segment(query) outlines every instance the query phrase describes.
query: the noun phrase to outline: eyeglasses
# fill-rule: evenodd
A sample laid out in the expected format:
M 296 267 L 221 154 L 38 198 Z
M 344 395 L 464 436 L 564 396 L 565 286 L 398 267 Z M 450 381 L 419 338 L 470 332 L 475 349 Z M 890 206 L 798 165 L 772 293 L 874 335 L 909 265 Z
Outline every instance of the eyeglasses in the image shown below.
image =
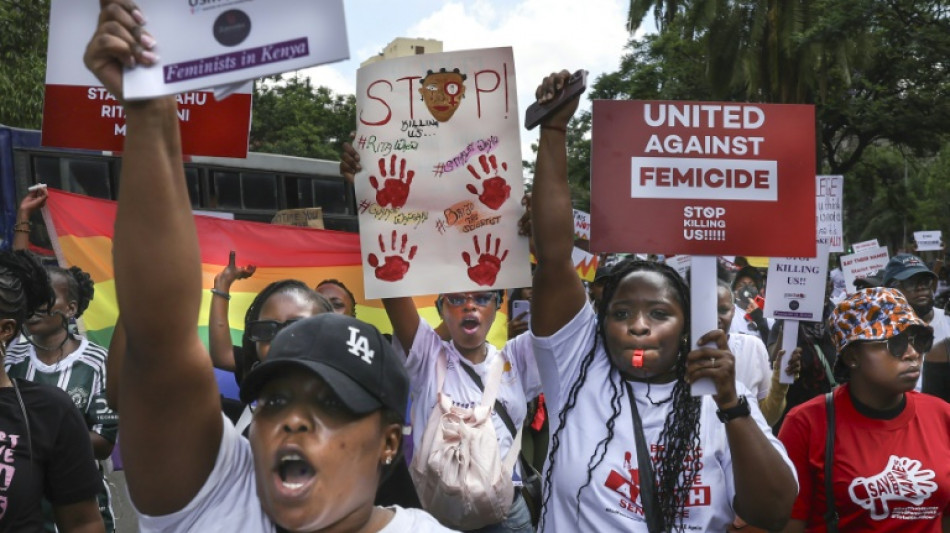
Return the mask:
M 470 298 L 478 307 L 483 307 L 488 305 L 494 301 L 496 296 L 495 293 L 489 292 L 483 292 L 481 293 L 467 293 L 447 294 L 443 296 L 444 300 L 450 305 L 454 307 L 458 307 L 464 305 Z
M 924 331 L 919 331 L 912 334 L 908 333 L 902 333 L 884 340 L 866 341 L 870 344 L 886 343 L 888 352 L 893 356 L 897 358 L 903 358 L 907 351 L 909 345 L 913 346 L 915 351 L 921 356 L 930 351 L 933 345 L 934 338 L 933 333 Z
M 247 322 L 245 329 L 245 333 L 250 341 L 255 342 L 271 342 L 281 330 L 299 320 L 300 319 L 292 319 L 284 322 L 280 322 L 273 320 L 262 320 Z

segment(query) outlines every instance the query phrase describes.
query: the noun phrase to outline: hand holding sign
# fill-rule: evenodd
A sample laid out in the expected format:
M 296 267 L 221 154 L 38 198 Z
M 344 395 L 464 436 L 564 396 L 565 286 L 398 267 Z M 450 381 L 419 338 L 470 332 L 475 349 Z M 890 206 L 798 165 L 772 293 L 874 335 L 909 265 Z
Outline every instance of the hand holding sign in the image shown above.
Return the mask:
M 101 19 L 95 35 L 89 42 L 84 55 L 84 63 L 109 92 L 123 103 L 123 72 L 126 67 L 131 68 L 137 65 L 151 66 L 158 60 L 157 56 L 149 50 L 156 46 L 156 41 L 143 27 L 146 21 L 141 11 L 133 4 L 116 0 L 102 2 Z

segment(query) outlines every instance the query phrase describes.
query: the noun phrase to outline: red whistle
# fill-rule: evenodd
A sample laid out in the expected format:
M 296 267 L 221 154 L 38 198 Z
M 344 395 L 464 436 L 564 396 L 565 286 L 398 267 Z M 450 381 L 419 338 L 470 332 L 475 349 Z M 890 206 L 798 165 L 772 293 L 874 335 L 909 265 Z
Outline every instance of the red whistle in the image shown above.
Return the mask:
M 639 368 L 643 367 L 643 355 L 644 353 L 642 349 L 636 349 L 633 354 L 631 363 L 634 368 Z

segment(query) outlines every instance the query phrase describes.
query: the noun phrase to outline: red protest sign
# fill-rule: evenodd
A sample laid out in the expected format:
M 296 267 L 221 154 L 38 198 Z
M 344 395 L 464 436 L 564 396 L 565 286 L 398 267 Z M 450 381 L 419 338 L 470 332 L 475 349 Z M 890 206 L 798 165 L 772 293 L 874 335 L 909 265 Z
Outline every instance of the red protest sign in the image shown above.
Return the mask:
M 46 85 L 42 132 L 42 142 L 44 146 L 98 150 L 119 151 L 123 149 L 125 130 L 125 116 L 123 107 L 101 86 Z M 190 155 L 245 158 L 247 154 L 250 119 L 251 95 L 245 92 L 233 94 L 224 100 L 216 101 L 211 92 L 192 92 L 178 95 L 178 111 L 184 153 Z
M 816 249 L 814 107 L 807 105 L 598 100 L 593 102 L 591 227 L 591 249 L 600 252 L 640 252 L 700 255 L 753 255 L 779 257 L 814 257 Z
M 45 97 L 42 130 L 43 146 L 97 150 L 122 151 L 126 126 L 124 110 L 117 100 L 105 90 L 83 65 L 83 53 L 90 36 L 95 32 L 100 8 L 95 2 L 77 2 L 69 0 L 52 0 L 50 8 L 50 24 Z M 251 85 L 247 84 L 223 101 L 216 101 L 211 92 L 191 92 L 178 95 L 178 113 L 181 126 L 183 153 L 190 155 L 229 157 L 246 157 L 251 113 Z

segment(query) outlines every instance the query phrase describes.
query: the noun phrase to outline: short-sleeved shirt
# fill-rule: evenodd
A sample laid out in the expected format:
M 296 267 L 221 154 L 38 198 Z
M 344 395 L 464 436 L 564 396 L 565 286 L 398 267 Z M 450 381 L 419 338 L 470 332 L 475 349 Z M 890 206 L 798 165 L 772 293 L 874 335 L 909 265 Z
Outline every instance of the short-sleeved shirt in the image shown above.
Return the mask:
M 835 389 L 835 437 L 832 479 L 832 488 L 841 531 L 910 532 L 941 532 L 941 518 L 950 512 L 950 405 L 938 398 L 914 392 L 905 393 L 906 405 L 899 415 L 890 420 L 872 419 L 858 412 L 850 396 L 848 384 Z M 824 396 L 818 396 L 795 408 L 788 413 L 779 435 L 798 471 L 800 490 L 793 508 L 792 519 L 805 521 L 808 532 L 827 531 L 824 519 L 826 509 L 824 465 L 827 422 Z
M 98 434 L 110 442 L 115 443 L 118 430 L 118 415 L 108 407 L 105 395 L 107 349 L 82 338 L 78 348 L 52 365 L 48 365 L 39 359 L 32 344 L 25 342 L 19 343 L 9 349 L 4 365 L 10 377 L 18 377 L 30 381 L 54 386 L 66 392 L 82 414 L 89 430 Z
M 602 342 L 597 341 L 596 315 L 589 306 L 583 306 L 579 314 L 552 336 L 535 339 L 534 346 L 551 420 L 557 422 L 573 385 L 580 379 L 582 362 L 594 348 L 594 354 L 575 402 L 559 435 L 559 447 L 555 450 L 549 488 L 551 492 L 542 526 L 544 532 L 609 531 L 648 531 L 640 498 L 636 440 L 629 400 L 619 374 L 614 371 Z M 724 424 L 716 416 L 717 406 L 710 395 L 702 398 L 699 420 L 700 447 L 689 450 L 686 460 L 699 462 L 698 473 L 690 487 L 683 523 L 687 531 L 725 531 L 736 515 L 732 507 L 735 493 L 732 458 Z M 675 383 L 655 384 L 631 382 L 646 441 L 655 460 L 661 431 L 672 408 L 671 397 Z M 781 444 L 772 434 L 758 408 L 757 401 L 741 383 L 737 383 L 737 393 L 746 396 L 753 418 L 765 436 L 794 473 L 793 468 Z M 614 404 L 618 410 L 609 439 L 607 423 L 614 415 Z M 591 471 L 591 456 L 602 458 Z
M 479 405 L 482 399 L 482 391 L 467 373 L 457 366 L 466 364 L 484 381 L 493 364 L 499 357 L 503 359 L 504 370 L 496 399 L 503 404 L 516 428 L 522 425 L 527 413 L 527 403 L 540 393 L 541 385 L 529 333 L 511 338 L 501 351 L 488 343 L 488 356 L 482 363 L 474 364 L 462 357 L 451 341 L 443 341 L 438 335 L 424 320 L 421 320 L 406 362 L 406 368 L 410 379 L 412 398 L 412 428 L 414 449 L 420 449 L 428 418 L 437 401 L 438 387 L 436 376 L 436 366 L 440 352 L 444 351 L 447 359 L 447 368 L 442 392 L 451 397 L 454 404 L 460 407 L 469 408 Z M 504 458 L 513 441 L 513 436 L 497 413 L 493 412 L 492 419 L 499 445 L 500 456 Z M 398 353 L 406 353 L 394 336 L 394 345 Z
M 188 532 L 200 533 L 213 532 L 276 533 L 276 526 L 264 512 L 257 494 L 253 455 L 248 441 L 237 432 L 229 419 L 222 414 L 223 422 L 222 438 L 213 470 L 197 494 L 183 509 L 171 514 L 160 516 L 150 516 L 139 513 L 139 526 L 142 533 L 161 532 L 165 533 Z M 390 508 L 395 511 L 393 518 L 379 533 L 438 533 L 452 531 L 442 526 L 430 515 L 418 509 L 403 509 L 395 506 Z
M 29 433 L 23 416 L 23 412 L 13 387 L 0 388 L 0 531 L 43 532 L 44 520 L 41 510 L 41 501 L 44 497 L 54 505 L 68 505 L 87 500 L 93 501 L 101 483 L 85 424 L 68 395 L 57 388 L 16 379 L 29 420 Z

